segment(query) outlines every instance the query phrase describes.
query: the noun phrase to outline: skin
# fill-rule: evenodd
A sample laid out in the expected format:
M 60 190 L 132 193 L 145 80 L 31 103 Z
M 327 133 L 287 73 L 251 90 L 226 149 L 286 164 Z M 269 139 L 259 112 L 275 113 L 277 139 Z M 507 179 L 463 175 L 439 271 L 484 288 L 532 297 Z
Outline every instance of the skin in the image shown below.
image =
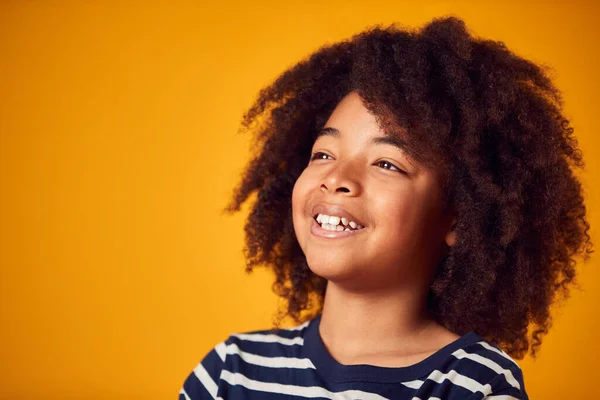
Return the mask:
M 443 214 L 441 204 L 441 175 L 439 171 L 424 168 L 397 147 L 387 143 L 372 143 L 373 139 L 387 137 L 373 115 L 369 113 L 356 92 L 350 92 L 338 105 L 324 126 L 330 132 L 317 138 L 313 146 L 311 160 L 295 184 L 292 197 L 293 218 L 295 233 L 311 270 L 328 281 L 320 327 L 322 340 L 333 357 L 343 364 L 367 364 L 392 367 L 411 365 L 423 359 L 459 337 L 435 322 L 426 311 L 426 299 L 435 268 L 447 247 L 455 245 L 456 237 L 453 227 L 456 221 L 454 214 Z M 313 221 L 313 206 L 319 203 L 342 206 L 366 226 L 363 230 L 344 238 L 323 238 L 311 233 Z

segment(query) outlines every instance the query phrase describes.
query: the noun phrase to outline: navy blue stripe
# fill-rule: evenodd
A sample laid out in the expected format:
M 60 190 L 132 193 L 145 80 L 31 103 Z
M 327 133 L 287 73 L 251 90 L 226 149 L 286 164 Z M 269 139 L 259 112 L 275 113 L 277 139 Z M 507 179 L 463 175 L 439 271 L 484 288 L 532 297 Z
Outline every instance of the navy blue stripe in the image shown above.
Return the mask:
M 193 400 L 208 399 L 212 399 L 212 397 L 204 386 L 195 375 L 193 371 L 188 377 L 184 383 L 183 388 L 189 397 Z M 180 398 L 181 399 L 183 395 L 181 393 Z
M 357 390 L 369 393 L 376 394 L 392 399 L 398 399 L 411 398 L 415 390 L 395 384 L 365 383 L 358 385 L 352 382 L 338 383 L 329 383 L 322 380 L 316 371 L 312 370 L 312 379 L 303 379 L 294 375 L 294 371 L 287 370 L 291 379 L 281 382 L 281 379 L 277 379 L 270 375 L 267 368 L 260 369 L 258 368 L 253 371 L 251 377 L 248 371 L 235 371 L 250 379 L 263 382 L 280 383 L 285 385 L 307 387 L 320 387 L 333 393 L 337 393 L 352 390 Z M 249 388 L 243 390 L 238 388 L 236 394 L 250 392 Z M 227 392 L 235 388 L 241 385 L 227 385 Z M 277 373 L 277 370 L 271 370 L 272 373 Z M 237 399 L 246 397 L 230 397 Z M 268 392 L 256 392 L 266 394 Z M 299 396 L 298 398 L 307 399 Z M 304 374 L 304 378 L 308 376 Z M 279 399 L 280 397 L 274 397 Z
M 261 391 L 255 391 L 251 390 L 239 385 L 227 385 L 226 389 L 224 389 L 222 398 L 227 399 L 233 399 L 256 400 L 279 400 L 286 399 L 307 400 L 307 398 L 298 396 L 288 395 L 283 395 L 278 393 L 274 393 Z
M 440 383 L 430 380 L 426 380 L 416 394 L 414 395 L 424 400 L 430 397 L 437 397 L 446 400 L 463 400 L 474 394 L 472 391 L 457 385 L 452 384 L 450 381 L 446 380 Z
M 220 376 L 221 371 L 224 367 L 224 363 L 215 350 L 216 349 L 212 349 L 202 361 L 201 363 L 215 383 L 218 383 Z
M 316 384 L 316 379 L 315 370 L 305 370 L 289 368 L 271 368 L 258 366 L 246 363 L 236 355 L 232 355 L 228 370 L 233 373 L 240 373 L 250 379 L 265 382 L 284 384 L 291 384 L 301 386 L 312 386 Z

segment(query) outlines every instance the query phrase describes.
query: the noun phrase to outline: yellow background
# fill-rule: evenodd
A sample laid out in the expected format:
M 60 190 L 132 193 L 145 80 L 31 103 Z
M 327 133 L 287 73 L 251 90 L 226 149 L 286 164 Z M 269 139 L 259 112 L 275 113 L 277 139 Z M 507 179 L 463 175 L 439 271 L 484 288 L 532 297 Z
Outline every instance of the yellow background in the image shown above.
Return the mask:
M 585 181 L 592 236 L 598 223 L 598 190 L 590 184 L 600 178 L 598 159 L 598 8 L 592 2 L 490 1 L 338 1 L 326 2 L 211 2 L 98 2 L 2 1 L 0 14 L 0 398 L 5 399 L 126 399 L 175 398 L 185 377 L 210 348 L 231 333 L 269 327 L 278 301 L 270 291 L 271 274 L 262 270 L 250 276 L 244 274 L 242 216 L 227 217 L 220 214 L 248 158 L 248 138 L 237 134 L 240 118 L 261 87 L 322 44 L 337 41 L 374 24 L 397 22 L 416 27 L 436 16 L 452 13 L 463 18 L 476 35 L 503 41 L 520 54 L 555 68 L 557 84 L 565 93 L 566 113 L 572 120 L 587 162 Z M 594 258 L 580 269 L 580 289 L 559 311 L 537 359 L 521 361 L 531 399 L 600 398 L 596 367 L 600 355 L 598 310 L 600 299 L 598 263 Z

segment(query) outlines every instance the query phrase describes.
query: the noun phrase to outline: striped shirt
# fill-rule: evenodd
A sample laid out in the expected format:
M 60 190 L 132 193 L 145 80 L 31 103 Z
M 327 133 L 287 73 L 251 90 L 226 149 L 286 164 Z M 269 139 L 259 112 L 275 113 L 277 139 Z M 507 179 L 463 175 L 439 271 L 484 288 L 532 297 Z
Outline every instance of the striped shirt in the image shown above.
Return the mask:
M 428 400 L 464 400 L 487 399 L 492 400 L 527 399 L 521 370 L 514 360 L 498 347 L 473 332 L 468 333 L 412 366 L 394 368 L 369 365 L 343 365 L 336 361 L 327 351 L 318 330 L 321 314 L 311 320 L 294 328 L 275 331 L 264 330 L 232 335 L 225 341 L 216 345 L 187 377 L 179 394 L 179 400 L 222 399 L 259 399 L 264 400 L 287 399 L 353 399 L 376 400 L 391 399 Z

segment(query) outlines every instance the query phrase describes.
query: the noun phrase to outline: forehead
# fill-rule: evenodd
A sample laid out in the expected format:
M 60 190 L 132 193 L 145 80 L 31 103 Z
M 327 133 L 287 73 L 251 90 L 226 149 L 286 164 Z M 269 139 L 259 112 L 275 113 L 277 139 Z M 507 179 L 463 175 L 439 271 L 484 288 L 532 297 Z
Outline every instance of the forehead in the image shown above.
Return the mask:
M 376 117 L 367 109 L 357 92 L 353 91 L 348 94 L 340 101 L 327 120 L 326 126 L 334 123 L 340 130 L 347 130 L 347 128 L 352 128 L 355 130 L 365 129 L 377 134 L 384 134 L 383 129 L 380 127 Z

